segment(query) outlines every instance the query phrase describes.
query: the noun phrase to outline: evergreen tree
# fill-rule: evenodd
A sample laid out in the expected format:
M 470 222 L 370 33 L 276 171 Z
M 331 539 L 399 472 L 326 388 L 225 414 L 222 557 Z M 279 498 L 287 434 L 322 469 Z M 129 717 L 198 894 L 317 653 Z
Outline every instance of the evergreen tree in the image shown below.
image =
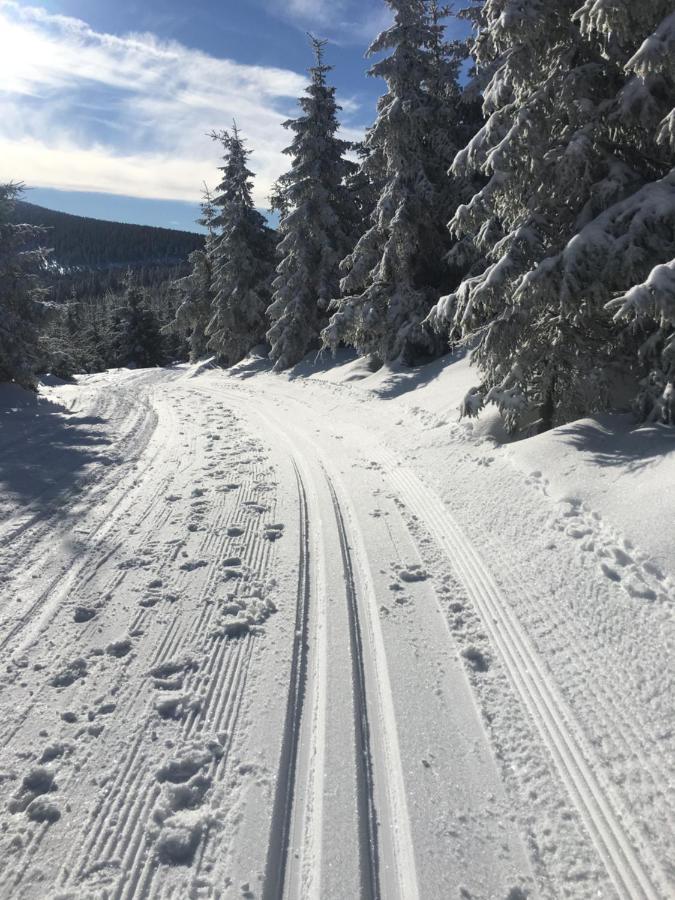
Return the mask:
M 592 292 L 614 312 L 617 323 L 627 319 L 631 323 L 624 336 L 635 349 L 642 379 L 636 402 L 639 417 L 675 424 L 675 168 L 675 12 L 669 0 L 654 0 L 638 4 L 621 0 L 587 2 L 574 16 L 582 32 L 625 77 L 618 93 L 609 103 L 606 117 L 609 133 L 604 140 L 612 140 L 617 153 L 643 183 L 635 193 L 606 210 L 586 226 L 560 257 L 557 275 L 562 290 L 571 295 Z
M 90 349 L 82 315 L 81 305 L 72 291 L 70 298 L 66 304 L 55 309 L 54 314 L 41 330 L 39 344 L 41 356 L 40 368 L 62 378 L 70 378 L 73 374 L 89 371 Z
M 660 0 L 639 5 L 611 0 L 590 0 L 578 11 L 579 0 L 547 4 L 532 0 L 487 0 L 479 17 L 480 27 L 474 50 L 488 122 L 454 161 L 454 173 L 483 173 L 488 183 L 456 213 L 450 225 L 455 235 L 471 237 L 488 264 L 482 272 L 464 281 L 454 293 L 442 299 L 431 318 L 437 326 L 458 327 L 475 346 L 474 359 L 482 369 L 483 383 L 468 396 L 464 412 L 472 416 L 488 401 L 498 405 L 509 429 L 535 424 L 542 429 L 607 406 L 617 375 L 639 377 L 634 333 L 620 336 L 607 304 L 613 294 L 648 276 L 650 265 L 670 259 L 673 248 L 673 208 L 669 212 L 667 155 L 657 145 L 668 133 L 668 114 L 673 104 L 672 74 L 652 79 L 639 72 L 635 55 L 643 38 L 651 46 L 667 5 Z
M 208 345 L 225 365 L 232 365 L 239 361 L 256 345 L 264 342 L 266 325 L 265 313 L 269 300 L 273 252 L 272 240 L 263 217 L 254 207 L 252 197 L 252 173 L 246 166 L 250 155 L 235 123 L 232 132 L 213 133 L 212 137 L 223 143 L 225 164 L 221 168 L 223 176 L 213 203 L 218 210 L 212 225 L 221 231 L 210 245 L 209 257 L 213 272 L 212 288 L 213 296 L 211 318 L 207 328 Z
M 12 224 L 10 220 L 16 200 L 21 191 L 21 186 L 14 184 L 0 185 L 0 381 L 13 381 L 24 387 L 33 388 L 36 382 L 35 374 L 40 354 L 39 345 L 39 329 L 50 315 L 50 306 L 46 301 L 45 291 L 40 287 L 41 270 L 45 267 L 45 252 L 42 246 L 45 234 L 43 229 L 32 225 Z
M 117 312 L 115 325 L 117 365 L 146 368 L 164 364 L 165 358 L 163 341 L 156 315 L 147 307 L 143 293 L 136 281 L 135 275 L 130 271 L 127 275 L 126 288 L 123 307 Z
M 422 0 L 387 0 L 395 16 L 393 25 L 376 39 L 368 51 L 370 56 L 390 49 L 390 55 L 374 64 L 368 74 L 386 79 L 387 91 L 378 103 L 378 116 L 365 141 L 369 164 L 378 171 L 379 195 L 368 229 L 343 263 L 342 299 L 334 298 L 331 307 L 335 312 L 323 334 L 324 343 L 334 349 L 343 340 L 379 361 L 401 358 L 411 363 L 418 354 L 434 353 L 439 343 L 422 323 L 440 293 L 441 273 L 447 274 L 444 261 L 451 244 L 445 225 L 452 205 L 457 205 L 467 192 L 463 180 L 448 179 L 446 171 L 462 139 L 456 48 L 444 43 L 441 19 L 445 11 Z
M 179 298 L 179 304 L 173 321 L 162 330 L 168 335 L 176 329 L 183 333 L 189 333 L 190 361 L 195 362 L 206 355 L 208 340 L 206 330 L 210 320 L 213 300 L 212 285 L 213 278 L 212 257 L 216 236 L 215 226 L 216 210 L 209 190 L 205 185 L 203 195 L 202 216 L 198 223 L 207 228 L 207 236 L 204 249 L 194 251 L 189 258 L 191 273 L 174 283 L 174 288 Z
M 311 80 L 304 97 L 298 101 L 304 115 L 283 124 L 296 135 L 285 152 L 292 157 L 291 170 L 278 181 L 277 191 L 281 194 L 274 202 L 284 210 L 280 226 L 278 254 L 281 258 L 273 285 L 275 295 L 267 313 L 272 323 L 267 335 L 275 370 L 283 370 L 299 362 L 309 349 L 318 345 L 319 332 L 327 322 L 328 303 L 339 291 L 339 264 L 350 248 L 358 214 L 346 181 L 353 167 L 344 156 L 350 145 L 336 136 L 339 127 L 337 114 L 340 108 L 335 101 L 335 88 L 327 84 L 327 75 L 332 69 L 323 60 L 324 42 L 311 37 L 316 63 L 310 70 Z

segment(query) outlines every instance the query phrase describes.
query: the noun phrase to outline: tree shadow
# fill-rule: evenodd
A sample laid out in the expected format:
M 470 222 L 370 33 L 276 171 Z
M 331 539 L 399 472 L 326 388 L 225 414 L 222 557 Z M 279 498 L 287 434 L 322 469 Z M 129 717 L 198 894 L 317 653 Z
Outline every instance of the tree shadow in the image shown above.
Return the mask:
M 354 361 L 359 357 L 355 350 L 347 349 L 340 349 L 335 353 L 325 348 L 308 354 L 304 359 L 286 371 L 289 380 L 293 380 L 311 377 L 327 372 Z
M 238 379 L 243 380 L 253 377 L 257 374 L 271 371 L 273 363 L 267 357 L 259 356 L 250 356 L 226 370 L 227 374 Z
M 106 451 L 112 444 L 102 429 L 106 421 L 94 416 L 80 416 L 45 398 L 9 385 L 1 385 L 0 390 L 0 493 L 7 499 L 39 509 L 58 508 L 97 466 L 116 464 L 119 460 L 117 455 Z
M 417 366 L 408 366 L 398 363 L 389 364 L 387 373 L 383 378 L 380 384 L 372 388 L 373 392 L 384 399 L 393 399 L 429 385 L 443 374 L 449 366 L 463 359 L 467 351 L 464 350 L 447 354 L 440 358 Z
M 675 450 L 675 429 L 662 425 L 643 425 L 636 427 L 634 418 L 627 414 L 607 414 L 598 416 L 596 420 L 578 422 L 565 427 L 564 432 L 564 441 L 580 451 L 590 454 L 596 464 L 605 467 L 625 467 L 628 472 L 635 472 L 655 464 Z

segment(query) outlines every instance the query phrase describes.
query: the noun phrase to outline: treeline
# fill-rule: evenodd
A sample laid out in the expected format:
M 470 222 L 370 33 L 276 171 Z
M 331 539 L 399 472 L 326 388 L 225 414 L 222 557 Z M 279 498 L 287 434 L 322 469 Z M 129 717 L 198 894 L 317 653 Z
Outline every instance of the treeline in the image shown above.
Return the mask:
M 264 342 L 277 371 L 293 366 L 310 350 L 351 345 L 378 364 L 395 360 L 414 365 L 459 344 L 471 347 L 480 382 L 465 399 L 463 414 L 476 416 L 487 403 L 497 405 L 509 430 L 537 430 L 632 401 L 643 420 L 675 421 L 675 17 L 670 0 L 561 0 L 555 4 L 529 0 L 475 0 L 457 15 L 472 21 L 475 35 L 468 45 L 447 40 L 445 23 L 451 12 L 431 0 L 388 0 L 395 22 L 372 43 L 370 74 L 386 81 L 375 120 L 358 148 L 339 139 L 338 109 L 321 41 L 313 40 L 315 61 L 298 117 L 287 122 L 290 166 L 275 187 L 271 203 L 281 216 L 276 240 L 253 205 L 249 151 L 237 128 L 213 136 L 222 143 L 224 160 L 218 190 L 205 198 L 206 245 L 191 255 L 191 272 L 176 283 L 178 303 L 173 327 L 187 334 L 193 359 L 211 352 L 229 366 Z M 469 54 L 472 67 L 469 85 L 460 85 L 460 72 Z
M 203 237 L 196 233 L 100 220 L 50 210 L 18 199 L 9 220 L 15 224 L 25 223 L 47 229 L 47 242 L 52 251 L 52 262 L 66 272 L 83 268 L 88 270 L 136 267 L 154 267 L 180 264 L 195 250 L 203 247 Z
M 148 280 L 148 271 L 130 269 L 123 274 L 120 289 L 85 295 L 79 300 L 74 293 L 65 304 L 52 304 L 50 314 L 39 330 L 36 348 L 36 370 L 67 378 L 77 373 L 92 373 L 119 367 L 148 367 L 165 365 L 188 357 L 188 344 L 174 324 L 177 308 L 177 300 L 173 281 L 167 277 Z
M 13 328 L 22 326 L 24 333 L 17 338 L 25 362 L 14 378 L 28 385 L 33 383 L 35 372 L 49 372 L 65 378 L 77 373 L 89 373 L 120 366 L 159 365 L 188 357 L 187 342 L 173 325 L 178 302 L 173 284 L 189 272 L 187 259 L 191 251 L 204 245 L 204 237 L 198 234 L 94 220 L 44 209 L 19 200 L 21 186 L 13 185 L 0 190 L 4 201 L 1 234 L 0 264 L 5 276 L 5 284 L 15 283 L 19 270 L 34 304 L 23 308 L 24 325 L 17 326 L 23 310 L 18 294 L 16 308 L 8 296 L 4 305 L 14 313 L 5 320 L 6 345 L 13 343 Z
M 458 14 L 475 25 L 469 49 L 473 65 L 469 86 L 460 87 L 459 74 L 467 46 L 446 40 L 444 24 L 450 10 L 423 0 L 388 0 L 395 21 L 368 50 L 379 58 L 369 71 L 388 85 L 354 166 L 337 134 L 337 108 L 320 42 L 314 41 L 316 60 L 299 117 L 285 124 L 292 134 L 289 171 L 280 179 L 272 201 L 282 215 L 274 263 L 251 199 L 247 152 L 237 131 L 221 136 L 225 151 L 224 177 L 212 202 L 211 233 L 204 253 L 193 258 L 193 274 L 182 283 L 181 324 L 193 328 L 192 355 L 213 351 L 227 364 L 235 363 L 252 345 L 266 341 L 276 370 L 294 365 L 311 349 L 349 344 L 378 364 L 393 360 L 415 364 L 460 343 L 471 348 L 481 381 L 465 399 L 462 414 L 476 416 L 488 403 L 498 406 L 508 430 L 538 431 L 584 415 L 633 402 L 642 420 L 675 421 L 675 69 L 675 14 L 668 0 L 539 3 L 534 0 L 475 2 Z

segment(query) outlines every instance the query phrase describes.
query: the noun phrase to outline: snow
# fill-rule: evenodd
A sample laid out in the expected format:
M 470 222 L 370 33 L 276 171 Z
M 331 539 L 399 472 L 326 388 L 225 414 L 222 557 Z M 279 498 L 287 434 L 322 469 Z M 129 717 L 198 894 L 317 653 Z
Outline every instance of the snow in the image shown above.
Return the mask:
M 675 889 L 672 848 L 675 550 L 673 546 L 675 447 L 673 430 L 606 413 L 515 442 L 506 435 L 496 409 L 475 420 L 459 419 L 459 410 L 477 377 L 468 353 L 455 353 L 415 370 L 393 363 L 376 370 L 347 351 L 311 356 L 281 376 L 258 354 L 225 371 L 206 364 L 147 370 L 119 370 L 41 386 L 38 396 L 11 386 L 0 387 L 0 520 L 2 780 L 6 801 L 0 810 L 0 893 L 20 897 L 68 896 L 341 897 L 379 896 L 399 900 L 455 897 L 670 897 Z

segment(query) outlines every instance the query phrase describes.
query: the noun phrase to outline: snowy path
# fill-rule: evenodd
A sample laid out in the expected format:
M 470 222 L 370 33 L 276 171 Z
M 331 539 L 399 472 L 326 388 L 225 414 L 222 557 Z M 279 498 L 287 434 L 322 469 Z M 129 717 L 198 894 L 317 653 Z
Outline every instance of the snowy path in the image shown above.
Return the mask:
M 467 898 L 578 897 L 667 898 L 675 891 L 673 808 L 672 582 L 580 505 L 553 503 L 542 475 L 521 476 L 508 459 L 460 429 L 441 425 L 411 405 L 381 402 L 364 391 L 316 380 L 294 382 L 243 369 L 240 374 L 149 371 L 102 376 L 53 391 L 71 415 L 51 413 L 52 454 L 41 444 L 27 460 L 9 432 L 4 445 L 0 625 L 5 665 L 0 699 L 4 728 L 0 764 L 5 796 L 0 896 L 346 898 Z M 50 472 L 38 486 L 25 482 L 26 465 Z M 623 581 L 606 574 L 622 564 L 632 571 Z M 473 488 L 479 470 L 484 493 Z M 416 429 L 400 428 L 412 415 Z

